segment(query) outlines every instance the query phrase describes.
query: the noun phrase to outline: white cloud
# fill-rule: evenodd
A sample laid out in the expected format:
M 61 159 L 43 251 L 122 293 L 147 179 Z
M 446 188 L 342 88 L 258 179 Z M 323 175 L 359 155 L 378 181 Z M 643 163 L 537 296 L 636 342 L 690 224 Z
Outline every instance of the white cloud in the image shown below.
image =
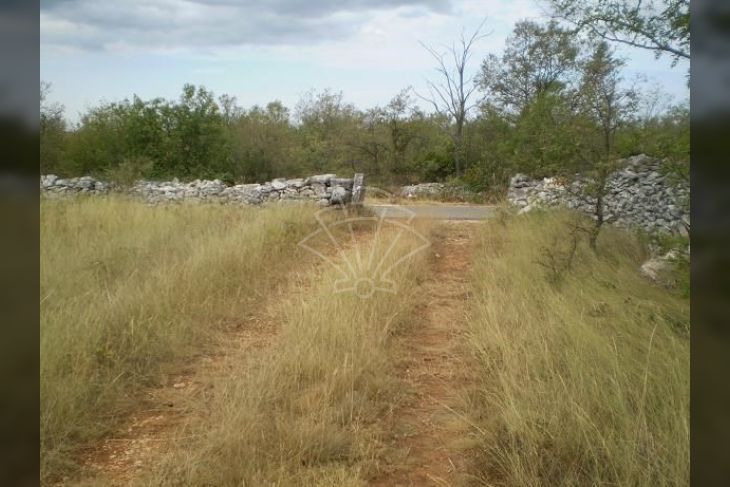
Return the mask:
M 63 0 L 44 3 L 40 17 L 41 39 L 41 77 L 58 87 L 51 98 L 68 106 L 68 114 L 74 114 L 104 98 L 115 100 L 137 93 L 144 97 L 177 97 L 184 82 L 200 83 L 219 94 L 226 92 L 239 97 L 243 104 L 264 103 L 278 97 L 291 105 L 307 88 L 343 90 L 345 97 L 363 107 L 386 103 L 393 95 L 408 84 L 425 93 L 425 78 L 435 79 L 434 62 L 418 41 L 437 47 L 455 41 L 463 29 L 469 34 L 486 17 L 485 32 L 492 33 L 476 44 L 470 73 L 477 71 L 480 61 L 489 53 L 500 54 L 516 22 L 521 19 L 546 20 L 536 0 L 117 0 L 111 3 L 92 0 Z M 682 69 L 670 70 L 665 62 L 646 61 L 643 52 L 632 51 L 629 69 L 651 73 L 681 99 L 683 91 Z
M 100 2 L 93 0 L 66 0 L 58 2 L 46 2 L 41 8 L 41 43 L 47 46 L 59 46 L 103 50 L 113 45 L 123 45 L 148 50 L 179 48 L 195 49 L 213 46 L 278 45 L 300 45 L 347 38 L 376 13 L 404 7 L 413 11 L 445 13 L 451 10 L 451 0 L 280 0 L 263 2 L 255 1 L 207 0 L 117 0 L 113 2 Z

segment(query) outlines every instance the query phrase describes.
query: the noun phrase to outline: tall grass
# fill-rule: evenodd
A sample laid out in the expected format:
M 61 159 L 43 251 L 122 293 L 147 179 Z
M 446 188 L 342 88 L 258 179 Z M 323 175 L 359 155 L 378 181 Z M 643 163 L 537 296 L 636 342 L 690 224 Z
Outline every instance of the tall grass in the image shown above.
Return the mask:
M 689 303 L 676 293 L 650 285 L 636 272 L 645 254 L 634 237 L 608 227 L 602 232 L 596 256 L 582 242 L 578 246 L 571 266 L 561 269 L 559 279 L 547 274 L 541 262 L 546 252 L 569 254 L 568 222 L 577 217 L 566 213 L 545 213 L 488 222 L 482 230 L 472 277 L 474 301 L 470 326 L 470 343 L 482 373 L 474 399 L 474 419 L 480 427 L 481 479 L 484 485 L 532 486 L 559 485 L 685 485 L 689 484 Z
M 425 271 L 424 261 L 429 253 L 422 252 L 403 262 L 391 276 L 395 282 L 397 293 L 378 292 L 368 298 L 361 298 L 351 292 L 333 293 L 333 283 L 342 276 L 332 270 L 311 277 L 309 285 L 296 300 L 281 304 L 281 331 L 274 346 L 244 363 L 234 355 L 228 365 L 229 374 L 219 378 L 211 396 L 202 397 L 196 407 L 198 414 L 179 435 L 179 439 L 167 458 L 140 483 L 147 485 L 289 485 L 348 486 L 361 485 L 373 472 L 379 453 L 381 432 L 376 422 L 388 407 L 396 391 L 386 344 L 389 337 L 406 318 L 416 298 L 418 277 Z M 377 241 L 375 258 L 369 265 L 367 260 L 357 275 L 368 277 L 381 262 L 383 270 L 411 251 L 416 243 L 404 235 L 396 241 L 386 231 Z M 374 242 L 367 241 L 351 248 L 344 259 L 354 263 Z M 395 242 L 393 249 L 388 255 L 385 249 Z
M 154 208 L 120 198 L 41 201 L 41 443 L 42 477 L 48 480 L 72 469 L 73 450 L 110 429 L 118 416 L 138 401 L 140 386 L 155 384 L 163 366 L 205 347 L 221 324 L 241 320 L 257 299 L 265 295 L 301 254 L 295 245 L 314 225 L 312 209 L 299 207 L 257 209 L 199 205 Z

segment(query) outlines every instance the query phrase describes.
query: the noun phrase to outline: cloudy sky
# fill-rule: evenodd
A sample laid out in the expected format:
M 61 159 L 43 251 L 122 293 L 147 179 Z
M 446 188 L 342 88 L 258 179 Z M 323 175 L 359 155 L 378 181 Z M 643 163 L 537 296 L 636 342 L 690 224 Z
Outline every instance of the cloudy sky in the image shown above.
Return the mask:
M 306 90 L 330 88 L 343 91 L 345 98 L 360 107 L 382 104 L 407 85 L 423 90 L 427 78 L 434 77 L 433 60 L 418 41 L 433 45 L 453 42 L 464 28 L 469 33 L 486 17 L 485 31 L 490 33 L 476 47 L 473 67 L 488 53 L 500 54 L 514 23 L 520 19 L 547 20 L 539 0 L 117 0 L 109 2 L 93 0 L 40 0 L 41 79 L 53 83 L 51 100 L 65 104 L 68 118 L 77 121 L 79 113 L 103 100 L 112 101 L 132 96 L 177 98 L 184 83 L 202 84 L 216 93 L 236 96 L 243 107 L 279 99 L 292 108 Z M 669 59 L 656 61 L 650 52 L 621 48 L 620 53 L 628 58 L 627 77 L 643 74 L 649 85 L 658 84 L 677 101 L 688 97 L 684 64 L 671 69 Z

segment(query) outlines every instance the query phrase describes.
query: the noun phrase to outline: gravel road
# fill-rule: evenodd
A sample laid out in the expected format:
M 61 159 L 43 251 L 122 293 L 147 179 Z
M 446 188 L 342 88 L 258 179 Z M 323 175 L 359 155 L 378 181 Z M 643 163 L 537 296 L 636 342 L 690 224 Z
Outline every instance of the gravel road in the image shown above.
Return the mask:
M 406 218 L 413 216 L 420 218 L 450 220 L 482 220 L 491 217 L 494 213 L 495 207 L 491 206 L 469 205 L 419 205 L 411 206 L 403 205 L 371 204 L 365 206 L 380 216 L 390 218 Z

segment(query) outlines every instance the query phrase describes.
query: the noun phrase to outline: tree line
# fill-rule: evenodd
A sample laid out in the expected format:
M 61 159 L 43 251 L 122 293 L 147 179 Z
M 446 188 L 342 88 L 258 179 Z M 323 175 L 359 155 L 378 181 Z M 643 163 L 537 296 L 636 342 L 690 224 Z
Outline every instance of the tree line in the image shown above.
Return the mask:
M 347 102 L 340 91 L 308 91 L 292 109 L 275 100 L 265 106 L 241 107 L 231 95 L 218 96 L 202 86 L 185 85 L 178 100 L 133 98 L 101 104 L 88 110 L 73 128 L 65 121 L 63 107 L 45 102 L 51 85 L 41 84 L 41 172 L 68 175 L 91 174 L 121 181 L 139 178 L 217 178 L 230 182 L 252 182 L 324 172 L 366 172 L 372 182 L 384 184 L 457 180 L 478 190 L 501 191 L 516 171 L 538 177 L 580 171 L 607 172 L 613 159 L 643 153 L 667 159 L 678 177 L 689 177 L 689 105 L 662 106 L 660 94 L 641 89 L 622 77 L 624 63 L 607 40 L 609 34 L 592 23 L 590 35 L 580 35 L 582 27 L 551 22 L 518 21 L 501 54 L 483 58 L 475 76 L 465 77 L 474 45 L 480 38 L 479 30 L 443 52 L 425 45 L 437 61 L 437 79 L 429 83 L 429 93 L 419 93 L 409 87 L 396 94 L 387 104 L 362 110 Z M 682 57 L 684 44 L 666 51 L 675 57 Z M 418 104 L 424 100 L 431 109 L 425 112 Z M 565 14 L 577 15 L 575 8 Z M 645 29 L 655 24 L 643 23 Z M 679 25 L 677 35 L 684 35 Z

